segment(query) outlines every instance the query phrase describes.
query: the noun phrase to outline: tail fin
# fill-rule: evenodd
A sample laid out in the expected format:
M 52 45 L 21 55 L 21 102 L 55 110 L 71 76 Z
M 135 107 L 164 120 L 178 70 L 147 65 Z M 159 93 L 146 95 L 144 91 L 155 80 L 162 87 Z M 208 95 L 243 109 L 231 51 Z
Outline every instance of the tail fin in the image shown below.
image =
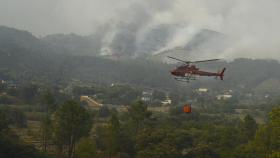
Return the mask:
M 219 76 L 222 81 L 224 78 L 224 73 L 226 69 L 227 68 L 223 68 L 223 70 L 221 72 Z

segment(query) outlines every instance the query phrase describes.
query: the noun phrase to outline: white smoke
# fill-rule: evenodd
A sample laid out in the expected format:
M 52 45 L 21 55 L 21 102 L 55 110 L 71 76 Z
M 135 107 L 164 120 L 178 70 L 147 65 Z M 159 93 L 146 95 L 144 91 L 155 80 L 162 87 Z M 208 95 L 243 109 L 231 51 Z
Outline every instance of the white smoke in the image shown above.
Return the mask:
M 280 59 L 280 51 L 279 47 L 280 41 L 280 34 L 279 30 L 280 26 L 280 21 L 278 17 L 280 10 L 280 1 L 274 0 L 255 0 L 248 0 L 244 1 L 240 1 L 234 6 L 232 8 L 229 14 L 225 18 L 222 29 L 223 33 L 224 32 L 230 36 L 235 38 L 237 42 L 232 44 L 232 46 L 224 55 L 228 57 L 240 57 L 263 58 L 269 58 Z
M 72 32 L 85 35 L 96 32 L 100 26 L 109 25 L 108 33 L 103 40 L 104 45 L 104 49 L 109 48 L 113 41 L 114 35 L 117 35 L 118 30 L 123 30 L 127 29 L 129 33 L 135 35 L 135 39 L 136 49 L 142 48 L 141 43 L 145 41 L 151 30 L 161 25 L 167 25 L 172 26 L 174 30 L 172 36 L 168 36 L 166 44 L 151 53 L 156 53 L 163 50 L 170 49 L 179 46 L 185 45 L 195 33 L 202 29 L 208 29 L 217 31 L 223 33 L 233 40 L 230 47 L 223 52 L 218 52 L 217 56 L 228 58 L 244 57 L 257 58 L 269 58 L 280 59 L 280 50 L 279 46 L 280 42 L 280 21 L 278 16 L 280 15 L 280 0 L 179 0 L 80 0 L 20 0 L 0 0 L 0 24 L 14 27 L 22 29 L 29 30 L 37 35 L 43 35 L 55 33 L 68 33 Z
M 176 29 L 176 31 L 172 38 L 170 38 L 166 45 L 163 47 L 152 53 L 154 54 L 158 54 L 165 51 L 170 50 L 171 50 L 177 47 L 181 47 L 183 46 L 191 40 L 191 39 L 199 30 L 195 28 L 192 26 L 184 26 L 184 27 Z

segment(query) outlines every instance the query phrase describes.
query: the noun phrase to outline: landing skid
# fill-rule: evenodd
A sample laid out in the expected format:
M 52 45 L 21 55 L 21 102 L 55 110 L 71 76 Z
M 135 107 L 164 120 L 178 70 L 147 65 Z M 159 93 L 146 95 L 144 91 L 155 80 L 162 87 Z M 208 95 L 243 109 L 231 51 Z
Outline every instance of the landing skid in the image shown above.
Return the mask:
M 191 79 L 192 80 L 196 80 L 196 78 L 194 77 L 178 77 L 174 78 L 174 79 L 181 82 L 185 82 L 189 83 Z

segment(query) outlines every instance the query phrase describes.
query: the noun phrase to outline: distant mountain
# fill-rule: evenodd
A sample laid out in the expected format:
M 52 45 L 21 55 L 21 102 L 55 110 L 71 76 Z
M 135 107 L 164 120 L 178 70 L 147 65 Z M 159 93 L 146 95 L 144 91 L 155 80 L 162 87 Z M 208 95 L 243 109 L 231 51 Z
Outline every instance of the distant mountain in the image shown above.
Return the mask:
M 10 77 L 4 77 L 23 82 L 33 82 L 59 84 L 64 84 L 73 79 L 76 79 L 85 82 L 110 83 L 123 83 L 156 87 L 172 87 L 175 83 L 166 71 L 168 72 L 170 66 L 165 64 L 152 62 L 143 60 L 112 60 L 100 57 L 97 57 L 79 54 L 79 56 L 66 52 L 59 52 L 60 49 L 65 50 L 63 47 L 59 49 L 55 46 L 41 39 L 38 39 L 28 32 L 4 27 L 0 27 L 0 74 L 6 73 L 3 75 Z M 47 37 L 58 40 L 64 36 L 55 37 L 57 36 Z M 79 39 L 79 36 L 72 35 L 74 39 Z M 68 35 L 65 39 L 69 38 Z M 71 42 L 76 43 L 70 40 Z
M 49 35 L 42 38 L 37 38 L 28 32 L 2 26 L 0 26 L 0 41 L 2 52 L 7 48 L 11 48 L 8 44 L 14 44 L 23 49 L 28 49 L 34 52 L 44 52 L 44 51 L 62 54 L 98 56 L 115 56 L 128 58 L 146 56 L 152 56 L 153 53 L 165 47 L 176 32 L 177 26 L 169 25 L 159 25 L 147 30 L 146 32 L 137 35 L 135 31 L 136 26 L 124 24 L 116 28 L 104 28 L 89 36 L 81 36 L 74 34 L 59 34 Z M 166 56 L 166 54 L 172 54 L 173 56 L 182 57 L 194 58 L 198 56 L 214 56 L 224 51 L 224 50 L 228 45 L 228 39 L 225 34 L 210 30 L 202 30 L 194 36 L 186 45 L 163 52 L 158 56 Z
M 83 37 L 72 35 L 49 36 L 44 39 L 40 39 L 25 31 L 21 31 L 5 27 L 0 27 L 0 77 L 10 78 L 18 81 L 27 82 L 49 83 L 58 85 L 65 84 L 73 79 L 78 80 L 85 83 L 89 82 L 104 83 L 117 83 L 132 84 L 138 86 L 155 87 L 165 89 L 171 88 L 191 90 L 197 87 L 209 87 L 213 89 L 237 89 L 244 92 L 251 91 L 256 92 L 260 91 L 266 93 L 278 91 L 277 87 L 279 86 L 280 70 L 280 65 L 278 61 L 272 60 L 237 59 L 231 62 L 220 61 L 218 62 L 203 63 L 198 65 L 201 69 L 215 72 L 226 66 L 225 81 L 216 80 L 212 78 L 201 78 L 189 84 L 180 83 L 174 80 L 168 71 L 176 66 L 149 60 L 145 58 L 127 59 L 112 60 L 99 56 L 77 55 L 66 52 L 59 52 L 67 49 L 60 45 L 67 45 L 69 48 L 71 43 L 78 45 L 83 49 L 83 45 L 78 42 L 85 42 Z M 200 45 L 192 44 L 187 44 L 185 49 L 191 49 L 191 51 L 201 48 Z M 58 40 L 57 46 L 45 41 L 52 40 Z M 197 41 L 201 35 L 197 36 L 192 41 Z M 65 39 L 73 39 L 68 42 L 64 43 Z M 78 47 L 75 47 L 71 50 L 78 50 Z M 74 39 L 78 40 L 77 44 Z M 220 38 L 224 38 L 222 34 Z M 59 45 L 60 42 L 64 44 Z
M 3 26 L 0 26 L 0 50 L 4 52 L 7 52 L 12 51 L 16 49 L 27 50 L 30 52 L 41 52 L 45 50 L 48 50 L 50 47 L 42 41 L 37 38 L 30 33 L 26 31 L 18 30 L 16 29 Z
M 74 34 L 55 34 L 53 35 L 49 35 L 40 39 L 43 41 L 47 44 L 51 46 L 57 53 L 63 53 L 77 55 L 98 55 L 100 51 L 100 45 L 99 40 L 94 37 L 96 36 L 81 36 Z
M 43 41 L 49 44 L 56 50 L 61 53 L 65 53 L 77 55 L 89 55 L 114 56 L 130 58 L 135 57 L 150 56 L 167 46 L 174 37 L 176 33 L 177 29 L 182 29 L 182 26 L 171 25 L 165 24 L 153 26 L 141 32 L 135 28 L 138 28 L 133 24 L 122 23 L 115 26 L 105 26 L 101 30 L 89 36 L 81 36 L 73 34 L 60 34 L 50 35 L 42 38 Z M 215 55 L 224 51 L 227 47 L 229 43 L 229 40 L 227 36 L 221 33 L 211 30 L 203 29 L 192 37 L 191 40 L 180 48 L 176 48 L 163 52 L 163 54 L 174 54 L 178 56 L 186 56 L 191 57 Z
M 35 68 L 44 71 L 47 65 L 52 63 L 47 63 L 44 59 L 49 56 L 51 57 L 55 52 L 52 47 L 45 43 L 28 32 L 6 27 L 4 26 L 0 26 L 0 58 L 1 60 L 0 65 L 1 69 L 16 70 L 13 76 L 17 75 L 20 79 L 20 74 L 28 74 L 31 76 L 33 75 L 28 72 Z

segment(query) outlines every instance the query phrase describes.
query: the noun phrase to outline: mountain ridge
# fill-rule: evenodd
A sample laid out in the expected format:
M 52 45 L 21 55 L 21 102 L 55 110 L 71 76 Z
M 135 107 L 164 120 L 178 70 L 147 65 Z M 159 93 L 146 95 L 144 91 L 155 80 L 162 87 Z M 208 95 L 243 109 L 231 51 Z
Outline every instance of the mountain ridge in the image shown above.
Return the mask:
M 48 45 L 40 45 L 41 39 L 37 38 L 33 38 L 32 34 L 25 34 L 32 41 L 27 41 L 32 46 L 28 47 L 21 47 L 22 43 L 18 42 L 11 42 L 7 45 L 2 43 L 6 39 L 1 36 L 0 45 L 0 73 L 4 74 L 8 69 L 11 79 L 19 80 L 43 82 L 41 81 L 51 82 L 57 84 L 61 84 L 69 81 L 72 79 L 77 79 L 83 82 L 89 82 L 104 83 L 108 84 L 113 83 L 122 83 L 152 87 L 171 88 L 180 89 L 180 87 L 198 87 L 203 86 L 217 88 L 221 87 L 229 89 L 239 86 L 240 87 L 244 86 L 249 89 L 255 89 L 256 87 L 273 87 L 271 84 L 279 83 L 276 80 L 270 81 L 272 78 L 280 79 L 280 66 L 279 62 L 275 60 L 271 60 L 236 59 L 230 62 L 222 61 L 202 64 L 198 65 L 202 70 L 213 71 L 215 72 L 226 66 L 227 70 L 225 73 L 225 81 L 219 81 L 211 78 L 203 79 L 199 79 L 187 85 L 176 82 L 169 73 L 170 70 L 176 66 L 173 64 L 167 64 L 145 58 L 125 59 L 112 60 L 101 56 L 74 55 L 69 53 L 57 52 L 58 51 Z M 14 39 L 18 36 L 12 33 L 13 38 L 6 38 L 9 40 Z M 26 40 L 18 40 L 24 42 Z M 0 34 L 2 34 L 0 28 Z M 265 84 L 270 84 L 269 86 Z

